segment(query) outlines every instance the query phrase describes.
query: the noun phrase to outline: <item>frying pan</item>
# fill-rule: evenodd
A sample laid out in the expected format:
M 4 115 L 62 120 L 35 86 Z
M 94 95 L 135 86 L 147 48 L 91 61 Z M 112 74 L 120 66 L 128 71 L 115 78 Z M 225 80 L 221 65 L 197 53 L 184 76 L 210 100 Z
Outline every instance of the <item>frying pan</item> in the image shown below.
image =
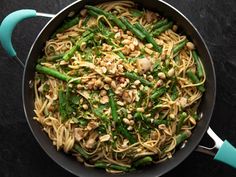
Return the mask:
M 71 156 L 56 150 L 52 143 L 46 134 L 42 131 L 42 127 L 33 119 L 34 115 L 34 94 L 33 83 L 35 72 L 35 68 L 37 60 L 42 54 L 42 49 L 46 42 L 63 21 L 70 14 L 76 14 L 87 4 L 93 5 L 108 1 L 106 0 L 83 0 L 74 2 L 62 10 L 56 15 L 37 12 L 31 9 L 27 9 L 16 11 L 8 15 L 2 22 L 0 29 L 0 40 L 3 47 L 9 55 L 17 61 L 24 69 L 22 88 L 23 107 L 24 107 L 25 116 L 35 138 L 47 154 L 57 163 L 65 169 L 77 176 L 84 177 L 101 176 L 106 177 L 115 176 L 107 173 L 103 170 L 86 167 Z M 145 176 L 152 177 L 161 176 L 175 167 L 183 161 L 192 151 L 196 150 L 208 154 L 213 155 L 215 160 L 217 160 L 236 168 L 236 150 L 227 140 L 223 141 L 219 138 L 209 126 L 210 121 L 214 107 L 216 91 L 216 80 L 213 62 L 208 49 L 203 39 L 197 30 L 187 18 L 176 9 L 164 1 L 150 0 L 143 1 L 141 0 L 134 0 L 135 2 L 148 9 L 159 12 L 160 14 L 173 20 L 188 37 L 195 43 L 202 60 L 204 67 L 206 71 L 207 79 L 205 84 L 206 90 L 201 101 L 198 112 L 202 118 L 198 123 L 187 143 L 175 152 L 172 158 L 167 160 L 162 163 L 155 165 L 151 165 L 130 173 L 114 175 L 118 177 L 138 177 Z M 11 43 L 11 37 L 13 30 L 17 23 L 27 18 L 35 17 L 40 16 L 52 18 L 45 26 L 35 40 L 30 50 L 25 65 L 20 61 Z M 206 131 L 210 137 L 214 140 L 215 144 L 214 146 L 210 148 L 198 145 Z

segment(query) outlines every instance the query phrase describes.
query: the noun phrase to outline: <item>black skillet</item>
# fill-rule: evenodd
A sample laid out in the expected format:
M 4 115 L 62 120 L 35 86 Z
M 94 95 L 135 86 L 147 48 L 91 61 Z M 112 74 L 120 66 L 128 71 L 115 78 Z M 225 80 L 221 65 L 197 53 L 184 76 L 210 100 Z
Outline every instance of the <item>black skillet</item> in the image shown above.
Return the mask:
M 196 45 L 206 71 L 207 79 L 205 84 L 206 88 L 206 91 L 203 96 L 199 109 L 199 113 L 202 117 L 201 121 L 199 122 L 194 130 L 192 135 L 184 147 L 178 150 L 173 156 L 173 158 L 169 159 L 162 163 L 155 165 L 151 165 L 130 173 L 115 175 L 109 174 L 102 170 L 93 168 L 89 168 L 80 163 L 73 158 L 60 151 L 58 152 L 46 134 L 42 131 L 42 127 L 33 119 L 34 115 L 34 90 L 32 86 L 32 83 L 34 79 L 36 61 L 42 53 L 42 48 L 44 47 L 45 43 L 68 15 L 73 13 L 76 14 L 87 4 L 95 5 L 107 1 L 107 0 L 84 0 L 80 1 L 77 1 L 66 7 L 57 14 L 55 15 L 36 12 L 37 11 L 27 9 L 16 11 L 8 15 L 3 21 L 0 27 L 0 40 L 3 47 L 7 52 L 13 58 L 24 67 L 24 72 L 22 86 L 22 92 L 23 104 L 26 118 L 28 123 L 35 138 L 47 154 L 57 163 L 62 167 L 75 175 L 82 177 L 91 177 L 96 176 L 109 177 L 111 176 L 138 177 L 146 176 L 151 177 L 161 176 L 175 167 L 183 161 L 192 151 L 197 150 L 208 154 L 215 155 L 214 159 L 224 162 L 236 168 L 236 149 L 227 141 L 222 141 L 212 130 L 209 126 L 209 124 L 212 114 L 215 101 L 216 89 L 216 80 L 213 62 L 208 49 L 203 39 L 197 30 L 187 18 L 176 9 L 164 1 L 152 0 L 135 0 L 139 5 L 150 10 L 159 12 L 160 14 L 173 20 L 180 28 Z M 12 46 L 11 39 L 12 32 L 16 24 L 24 19 L 38 16 L 43 16 L 52 18 L 45 26 L 35 40 L 28 55 L 25 65 L 19 60 Z M 206 131 L 215 142 L 215 146 L 211 148 L 204 147 L 198 145 Z M 218 153 L 213 152 L 218 149 Z

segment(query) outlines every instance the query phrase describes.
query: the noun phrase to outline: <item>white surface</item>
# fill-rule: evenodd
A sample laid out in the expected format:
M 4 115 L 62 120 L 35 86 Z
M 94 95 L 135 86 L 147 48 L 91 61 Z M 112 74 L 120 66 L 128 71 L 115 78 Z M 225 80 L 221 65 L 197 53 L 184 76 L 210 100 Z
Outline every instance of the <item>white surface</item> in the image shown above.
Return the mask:
M 222 139 L 220 139 L 210 127 L 209 127 L 207 131 L 208 135 L 213 139 L 215 143 L 215 147 L 219 149 L 222 145 L 223 143 Z
M 51 18 L 55 17 L 55 14 L 51 14 L 47 13 L 36 12 L 37 17 L 38 16 Z

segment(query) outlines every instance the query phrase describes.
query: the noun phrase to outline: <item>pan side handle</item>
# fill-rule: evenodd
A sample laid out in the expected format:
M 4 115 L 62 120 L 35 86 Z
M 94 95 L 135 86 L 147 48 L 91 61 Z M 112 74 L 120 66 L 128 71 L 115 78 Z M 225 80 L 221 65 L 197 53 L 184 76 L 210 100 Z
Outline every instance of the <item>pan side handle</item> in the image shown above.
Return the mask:
M 217 136 L 213 130 L 209 127 L 207 131 L 207 134 L 214 140 L 215 144 L 212 148 L 211 146 L 211 148 L 199 145 L 196 150 L 196 151 L 204 153 L 210 155 L 214 156 L 214 160 L 216 160 L 229 165 L 235 168 L 236 168 L 236 148 L 227 141 L 228 140 L 223 141 Z
M 23 10 L 18 10 L 11 13 L 5 17 L 1 24 L 0 29 L 0 41 L 3 48 L 4 48 L 8 55 L 16 59 L 18 63 L 22 66 L 25 66 L 17 56 L 15 49 L 13 47 L 11 37 L 12 39 L 12 33 L 16 25 L 20 22 L 28 18 L 39 16 L 48 17 L 52 17 L 55 15 L 43 13 L 37 12 L 35 11 L 37 10 L 29 9 L 21 9 Z

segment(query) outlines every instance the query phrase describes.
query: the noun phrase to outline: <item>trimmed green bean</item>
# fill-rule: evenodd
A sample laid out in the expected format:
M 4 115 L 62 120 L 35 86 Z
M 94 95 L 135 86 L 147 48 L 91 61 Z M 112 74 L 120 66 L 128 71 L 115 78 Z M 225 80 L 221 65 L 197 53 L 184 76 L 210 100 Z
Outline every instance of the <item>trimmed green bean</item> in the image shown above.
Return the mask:
M 191 131 L 187 130 L 186 130 L 182 132 L 181 132 L 177 135 L 175 136 L 176 142 L 176 147 L 178 145 L 191 136 Z
M 143 40 L 145 37 L 145 35 L 131 24 L 125 17 L 121 17 L 122 22 L 126 25 L 127 29 L 129 30 L 137 37 L 141 40 Z
M 125 71 L 125 76 L 130 79 L 133 80 L 139 80 L 142 84 L 146 86 L 153 87 L 154 86 L 153 83 L 150 82 L 142 77 L 137 75 L 136 73 L 126 72 Z
M 61 73 L 54 69 L 43 66 L 39 64 L 37 64 L 36 67 L 36 71 L 40 73 L 52 76 L 60 80 L 68 82 L 73 79 L 74 79 L 74 78 Z M 79 84 L 80 82 L 80 80 L 75 80 L 74 83 Z
M 126 30 L 126 26 L 122 23 L 120 19 L 119 19 L 115 16 L 114 15 L 99 8 L 93 6 L 87 5 L 85 7 L 90 10 L 95 12 L 100 15 L 103 15 L 108 19 L 112 21 L 119 27 L 123 30 L 125 31 Z
M 83 42 L 87 42 L 88 41 L 94 37 L 94 34 L 92 33 L 88 33 L 85 37 L 77 41 L 76 44 L 77 48 L 79 48 Z M 85 31 L 85 33 L 86 33 L 86 32 Z
M 46 57 L 46 61 L 56 61 L 63 58 L 64 54 L 59 54 L 57 55 Z
M 197 74 L 199 78 L 202 78 L 203 76 L 203 69 L 201 64 L 200 61 L 199 57 L 196 51 L 192 51 L 192 54 L 195 62 L 197 66 Z
M 73 46 L 70 50 L 65 53 L 63 57 L 64 60 L 67 61 L 73 56 L 77 49 L 77 46 Z
M 190 70 L 189 69 L 186 73 L 190 80 L 195 84 L 200 83 L 200 82 L 197 76 Z M 202 92 L 206 91 L 205 90 L 204 86 L 202 85 L 197 86 L 197 88 Z
M 179 119 L 176 129 L 176 131 L 177 135 L 180 131 L 183 125 L 185 120 L 187 117 L 187 113 L 186 112 L 182 112 L 179 117 Z
M 140 23 L 136 23 L 135 26 L 138 30 L 139 30 L 145 35 L 145 39 L 150 43 L 152 44 L 154 49 L 158 52 L 160 53 L 162 50 L 162 48 L 158 45 L 154 39 L 149 33 Z
M 152 35 L 155 36 L 159 36 L 159 35 L 173 26 L 173 22 L 168 22 L 167 24 L 162 26 L 158 28 L 154 31 L 153 31 Z
M 67 61 L 74 55 L 75 51 L 79 49 L 82 43 L 86 42 L 93 38 L 94 34 L 93 33 L 89 33 L 88 35 L 82 38 L 77 41 L 75 46 L 74 46 L 68 51 L 67 51 L 63 57 L 64 60 Z M 87 33 L 86 31 L 85 33 Z
M 174 57 L 174 60 L 178 65 L 180 61 L 180 55 L 179 54 Z
M 108 92 L 109 99 L 109 103 L 111 108 L 111 112 L 113 120 L 117 123 L 119 122 L 119 119 L 117 111 L 117 106 L 114 98 L 114 94 L 112 90 L 110 89 Z
M 195 113 L 191 116 L 197 121 L 201 120 L 200 119 L 200 116 L 196 113 Z
M 144 14 L 142 12 L 136 9 L 131 9 L 131 15 L 134 17 L 140 17 Z
M 97 109 L 93 109 L 93 111 L 94 115 L 101 119 L 103 122 L 107 122 L 109 120 L 107 116 L 106 116 L 101 112 Z
M 161 27 L 167 24 L 168 22 L 168 20 L 166 19 L 162 20 L 160 20 L 154 24 L 153 29 L 152 27 L 153 30 Z
M 87 15 L 82 23 L 82 26 L 87 26 L 87 23 L 91 17 L 90 15 L 91 14 Z
M 131 170 L 130 169 L 129 167 L 113 164 L 111 164 L 104 162 L 97 162 L 93 165 L 95 165 L 95 167 L 100 168 L 109 169 L 121 171 L 127 172 Z
M 78 17 L 76 17 L 72 19 L 65 22 L 61 27 L 56 30 L 56 31 L 52 36 L 53 39 L 55 37 L 57 33 L 61 33 L 73 26 L 79 23 L 80 18 Z
M 153 124 L 156 126 L 161 125 L 161 124 L 168 125 L 169 123 L 169 121 L 167 120 L 160 120 L 156 119 L 158 120 L 154 120 Z
M 144 157 L 140 159 L 139 159 L 133 163 L 133 166 L 136 167 L 147 165 L 152 163 L 153 159 L 151 158 L 153 157 L 148 156 Z
M 85 159 L 89 159 L 90 158 L 89 154 L 86 153 L 84 149 L 79 146 L 81 145 L 75 144 L 74 146 L 74 150 L 81 154 Z
M 161 96 L 165 93 L 166 93 L 167 89 L 164 87 L 160 87 L 162 88 L 156 88 L 158 89 L 154 90 L 150 98 L 153 100 L 155 100 Z
M 150 126 L 151 123 L 150 119 L 147 118 L 144 114 L 140 112 L 136 112 L 134 115 L 134 118 L 139 121 L 142 121 L 149 126 Z
M 185 46 L 188 41 L 186 40 L 185 40 L 181 42 L 176 45 L 173 49 L 173 53 L 174 55 L 178 53 L 178 51 L 179 53 L 181 49 Z
M 177 89 L 175 85 L 172 90 L 172 93 L 171 97 L 172 101 L 174 101 L 178 98 L 178 94 L 179 94 Z
M 137 112 L 134 114 L 134 118 L 139 121 L 143 119 L 143 116 L 141 112 Z
M 99 14 L 92 10 L 88 10 L 88 12 L 91 16 L 98 17 L 99 15 Z
M 61 90 L 60 89 L 58 93 L 59 101 L 59 111 L 61 118 L 62 121 L 65 121 L 67 118 L 67 113 L 66 108 L 67 102 L 65 93 Z
M 122 59 L 126 59 L 126 58 L 122 52 L 121 51 L 117 51 L 116 54 Z
M 133 144 L 137 142 L 134 136 L 131 134 L 130 133 L 127 129 L 122 126 L 124 125 L 119 125 L 117 128 L 120 133 L 126 138 L 128 139 L 131 144 Z
M 140 107 L 143 105 L 141 105 L 146 94 L 143 90 L 140 90 L 139 93 L 139 100 L 136 104 L 136 107 Z

